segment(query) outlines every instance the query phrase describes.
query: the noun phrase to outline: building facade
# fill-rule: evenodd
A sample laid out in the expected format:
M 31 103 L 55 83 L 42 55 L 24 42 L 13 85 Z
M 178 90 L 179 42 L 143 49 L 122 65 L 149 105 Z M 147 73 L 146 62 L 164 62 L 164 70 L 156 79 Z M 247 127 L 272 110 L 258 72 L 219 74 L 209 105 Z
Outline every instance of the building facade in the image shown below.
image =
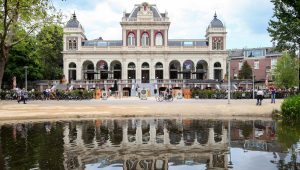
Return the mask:
M 241 69 L 245 60 L 251 66 L 255 81 L 265 82 L 267 78 L 267 80 L 272 81 L 273 79 L 272 70 L 275 68 L 278 58 L 282 56 L 282 52 L 277 52 L 274 47 L 264 47 L 260 48 L 252 48 L 229 50 L 229 56 L 231 59 L 230 65 L 231 71 L 231 77 L 235 79 L 238 79 L 239 72 Z
M 86 87 L 97 87 L 107 89 L 111 87 L 116 79 L 120 88 L 130 87 L 134 84 L 155 88 L 164 87 L 175 87 L 182 88 L 199 85 L 203 88 L 214 85 L 223 80 L 226 72 L 226 59 L 228 55 L 226 48 L 226 29 L 222 22 L 218 19 L 216 14 L 206 30 L 205 39 L 169 39 L 169 31 L 170 23 L 167 12 L 161 14 L 155 5 L 146 3 L 135 5 L 131 13 L 124 12 L 123 17 L 120 23 L 122 30 L 122 40 L 104 40 L 101 38 L 93 40 L 87 40 L 84 30 L 74 14 L 64 27 L 64 46 L 63 50 L 64 68 L 64 74 L 69 83 Z

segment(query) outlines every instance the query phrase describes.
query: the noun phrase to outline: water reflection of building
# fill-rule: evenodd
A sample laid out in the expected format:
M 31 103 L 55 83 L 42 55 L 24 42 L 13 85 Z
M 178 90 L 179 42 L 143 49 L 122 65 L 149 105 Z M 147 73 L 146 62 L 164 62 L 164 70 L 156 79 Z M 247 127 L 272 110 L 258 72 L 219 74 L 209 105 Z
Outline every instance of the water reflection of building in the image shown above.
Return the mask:
M 275 152 L 283 152 L 282 148 L 279 143 L 276 142 L 276 126 L 275 122 L 255 121 L 251 121 L 237 122 L 237 121 L 231 123 L 231 147 L 235 147 L 242 148 L 246 150 L 262 151 Z
M 193 120 L 186 120 L 140 119 L 129 119 L 127 120 L 103 120 L 91 121 L 88 123 L 74 122 L 65 124 L 64 131 L 65 162 L 64 163 L 65 169 L 83 169 L 86 164 L 100 163 L 100 167 L 104 167 L 116 163 L 122 164 L 123 169 L 168 169 L 169 163 L 172 162 L 172 165 L 193 164 L 203 164 L 208 168 L 226 169 L 228 162 L 227 154 L 228 149 L 227 130 L 222 122 L 216 122 Z

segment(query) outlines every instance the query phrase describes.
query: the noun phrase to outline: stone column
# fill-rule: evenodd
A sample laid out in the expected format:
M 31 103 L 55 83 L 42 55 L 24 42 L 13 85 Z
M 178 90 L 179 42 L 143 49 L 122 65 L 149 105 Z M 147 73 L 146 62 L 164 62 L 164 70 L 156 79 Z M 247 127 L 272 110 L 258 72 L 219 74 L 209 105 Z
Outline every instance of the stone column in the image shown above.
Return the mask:
M 124 48 L 125 47 L 127 42 L 126 43 L 127 39 L 126 30 L 124 28 L 122 31 L 123 43 Z
M 63 70 L 65 77 L 65 78 L 69 84 L 70 83 L 72 82 L 69 82 L 69 73 L 68 69 L 69 71 L 69 66 L 67 61 L 64 59 L 64 61 L 63 65 L 64 63 Z
M 222 144 L 226 144 L 228 142 L 227 138 L 228 139 L 227 133 L 227 129 L 223 128 L 222 131 L 222 138 L 221 142 Z
M 164 46 L 167 47 L 168 43 L 167 44 L 168 40 L 168 30 L 166 30 L 168 29 L 164 30 L 164 38 L 163 36 L 164 40 Z
M 123 59 L 122 62 L 122 80 L 128 79 L 128 75 L 127 74 L 128 70 L 127 66 L 128 68 L 128 65 L 125 59 Z
M 142 138 L 142 132 L 141 121 L 139 120 L 137 121 L 136 134 L 136 143 L 138 144 L 142 144 L 143 143 Z
M 63 135 L 64 133 L 63 141 L 64 139 L 64 144 L 67 145 L 69 145 L 70 141 L 69 136 L 69 130 L 70 132 L 69 127 L 69 123 L 66 123 L 64 127 L 64 131 Z
M 76 80 L 82 80 L 83 79 L 82 74 L 82 63 L 81 62 L 77 62 L 76 65 Z
M 155 30 L 151 29 L 150 42 L 151 47 L 155 46 L 154 45 L 154 31 Z
M 164 125 L 164 130 L 163 128 L 164 134 L 164 144 L 166 145 L 170 144 L 169 132 L 166 127 L 166 125 Z
M 141 46 L 140 45 L 140 40 L 141 34 L 140 36 L 141 33 L 139 29 L 137 31 L 137 47 Z
M 214 145 L 215 144 L 214 135 L 214 129 L 213 128 L 209 128 L 209 132 L 208 141 L 208 145 Z
M 77 134 L 76 139 L 76 145 L 79 146 L 84 146 L 84 143 L 82 137 L 82 125 L 76 125 L 76 130 Z
M 136 79 L 141 80 L 141 66 L 140 59 L 138 58 L 136 62 Z M 139 84 L 142 82 L 138 81 L 136 82 Z M 141 56 L 137 56 L 135 57 L 140 57 Z
M 125 145 L 128 143 L 128 123 L 126 119 L 125 122 L 123 122 L 122 130 L 123 134 L 122 144 Z
M 169 70 L 169 63 L 167 59 L 166 58 L 163 64 L 163 71 L 164 79 L 169 79 L 170 77 L 169 73 L 170 75 Z
M 156 142 L 156 129 L 154 120 L 151 120 L 150 123 L 150 144 L 155 144 Z

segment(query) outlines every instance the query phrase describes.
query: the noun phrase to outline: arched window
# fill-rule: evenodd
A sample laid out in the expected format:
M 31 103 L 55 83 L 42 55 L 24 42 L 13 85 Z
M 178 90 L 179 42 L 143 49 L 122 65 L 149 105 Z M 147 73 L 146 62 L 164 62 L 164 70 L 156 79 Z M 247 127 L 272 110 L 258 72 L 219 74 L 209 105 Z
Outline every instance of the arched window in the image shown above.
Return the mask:
M 142 34 L 142 45 L 143 47 L 148 46 L 149 46 L 149 37 L 148 32 L 147 34 L 146 32 Z
M 163 38 L 161 33 L 157 33 L 155 38 L 155 42 L 156 46 L 162 46 L 163 44 Z
M 77 49 L 77 44 L 76 40 L 73 40 L 73 49 Z
M 135 37 L 134 33 L 129 33 L 127 38 L 127 42 L 128 46 L 135 46 Z
M 69 45 L 68 49 L 73 49 L 73 45 L 72 40 L 69 40 L 69 42 L 68 47 Z

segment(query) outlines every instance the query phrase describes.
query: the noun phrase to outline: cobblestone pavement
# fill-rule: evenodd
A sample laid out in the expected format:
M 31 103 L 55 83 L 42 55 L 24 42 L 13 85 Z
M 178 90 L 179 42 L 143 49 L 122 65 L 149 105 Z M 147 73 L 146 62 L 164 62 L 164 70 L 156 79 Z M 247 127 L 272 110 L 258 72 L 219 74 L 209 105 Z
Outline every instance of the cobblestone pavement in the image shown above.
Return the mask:
M 235 119 L 242 118 L 270 118 L 271 114 L 274 109 L 280 110 L 280 106 L 283 100 L 278 99 L 276 104 L 271 104 L 269 99 L 264 99 L 261 106 L 256 106 L 256 100 L 248 99 L 237 100 L 231 99 L 229 105 L 227 100 L 217 99 L 176 99 L 172 102 L 157 102 L 154 97 L 151 97 L 146 100 L 141 100 L 135 97 L 130 98 L 121 98 L 123 99 L 109 98 L 106 100 L 97 99 L 78 101 L 30 101 L 26 104 L 19 104 L 15 101 L 0 101 L 0 120 L 20 120 L 25 119 L 29 120 L 36 119 L 58 119 L 81 118 L 97 118 L 114 116 L 113 117 L 147 116 L 151 117 L 156 116 L 156 117 L 171 116 L 184 116 L 210 118 L 218 118 L 216 119 L 225 118 Z

